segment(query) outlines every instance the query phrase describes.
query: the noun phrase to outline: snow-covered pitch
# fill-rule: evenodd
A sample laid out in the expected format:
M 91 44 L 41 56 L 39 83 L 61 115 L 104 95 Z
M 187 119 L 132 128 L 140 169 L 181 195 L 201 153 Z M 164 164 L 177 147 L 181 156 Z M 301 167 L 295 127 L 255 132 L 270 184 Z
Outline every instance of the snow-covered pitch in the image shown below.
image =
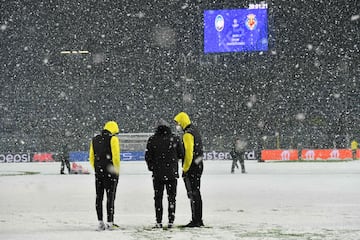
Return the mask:
M 242 174 L 238 171 L 234 174 L 230 174 L 231 161 L 206 161 L 204 174 L 202 179 L 203 217 L 206 228 L 159 230 L 151 230 L 155 220 L 155 216 L 151 175 L 147 170 L 144 162 L 122 162 L 115 208 L 115 222 L 120 226 L 120 230 L 96 232 L 97 222 L 95 208 L 95 186 L 93 173 L 89 175 L 59 175 L 60 163 L 0 163 L 0 239 L 43 240 L 84 239 L 88 240 L 131 239 L 208 239 L 295 239 L 327 240 L 332 239 L 360 239 L 360 161 L 340 162 L 288 163 L 260 163 L 253 161 L 246 161 L 247 174 Z M 183 182 L 179 179 L 175 225 L 187 224 L 190 219 L 190 205 L 186 195 Z M 167 220 L 167 202 L 164 195 L 164 219 Z M 27 172 L 40 172 L 34 175 L 21 175 Z M 89 163 L 80 163 L 85 167 L 90 169 Z

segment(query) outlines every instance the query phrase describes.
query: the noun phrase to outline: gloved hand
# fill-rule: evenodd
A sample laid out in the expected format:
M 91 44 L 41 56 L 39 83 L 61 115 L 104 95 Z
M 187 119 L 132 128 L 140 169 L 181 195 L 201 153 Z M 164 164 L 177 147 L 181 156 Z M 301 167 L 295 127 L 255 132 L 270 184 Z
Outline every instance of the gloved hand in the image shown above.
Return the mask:
M 192 200 L 193 199 L 193 195 L 192 191 L 188 192 L 187 193 L 188 198 Z
M 187 173 L 183 171 L 182 174 L 182 178 L 186 178 L 188 174 Z

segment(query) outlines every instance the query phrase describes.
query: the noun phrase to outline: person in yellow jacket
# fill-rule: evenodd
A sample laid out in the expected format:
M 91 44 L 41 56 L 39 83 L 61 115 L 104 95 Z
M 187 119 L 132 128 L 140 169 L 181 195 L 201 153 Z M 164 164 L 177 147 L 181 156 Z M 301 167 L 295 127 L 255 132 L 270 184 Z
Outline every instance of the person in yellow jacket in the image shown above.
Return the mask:
M 352 156 L 353 160 L 354 160 L 358 159 L 356 157 L 357 150 L 358 148 L 358 144 L 356 140 L 353 140 L 351 143 Z
M 120 143 L 119 138 L 115 135 L 119 133 L 118 124 L 114 121 L 108 121 L 105 125 L 101 133 L 93 138 L 90 145 L 89 158 L 90 164 L 95 171 L 96 201 L 96 210 L 99 223 L 97 230 L 114 229 L 118 227 L 114 222 L 114 205 L 117 185 L 118 181 L 120 165 Z M 107 198 L 107 202 L 106 206 L 107 210 L 107 225 L 103 221 L 103 203 L 104 191 L 106 191 Z
M 177 128 L 178 130 L 182 129 L 184 132 L 183 138 L 183 142 L 185 154 L 182 164 L 182 174 L 187 192 L 188 197 L 190 200 L 191 206 L 192 218 L 191 222 L 183 227 L 199 227 L 204 226 L 202 218 L 202 199 L 200 191 L 200 186 L 201 178 L 203 171 L 203 149 L 202 140 L 200 135 L 196 127 L 192 123 L 187 113 L 181 112 L 176 115 L 174 119 L 177 124 Z

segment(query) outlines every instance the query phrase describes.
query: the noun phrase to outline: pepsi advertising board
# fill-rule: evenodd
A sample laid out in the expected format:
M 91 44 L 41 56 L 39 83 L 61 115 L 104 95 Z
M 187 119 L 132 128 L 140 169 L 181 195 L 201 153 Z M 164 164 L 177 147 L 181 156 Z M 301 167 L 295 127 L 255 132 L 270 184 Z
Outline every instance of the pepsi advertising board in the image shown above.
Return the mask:
M 204 10 L 204 52 L 208 53 L 235 52 L 268 51 L 268 21 L 267 8 L 263 9 L 244 9 L 222 10 Z

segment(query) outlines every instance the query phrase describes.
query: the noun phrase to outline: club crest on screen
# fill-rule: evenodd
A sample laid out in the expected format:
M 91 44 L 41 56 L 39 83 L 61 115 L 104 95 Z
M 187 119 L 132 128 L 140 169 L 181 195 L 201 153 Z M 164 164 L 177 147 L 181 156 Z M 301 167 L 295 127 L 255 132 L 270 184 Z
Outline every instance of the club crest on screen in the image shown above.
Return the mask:
M 224 29 L 224 17 L 223 19 L 222 15 L 217 15 L 215 19 L 215 26 L 216 30 L 220 32 L 221 31 Z
M 257 21 L 256 16 L 255 14 L 248 14 L 247 17 L 247 19 L 245 23 L 246 27 L 250 30 L 254 30 L 255 29 L 257 25 Z

